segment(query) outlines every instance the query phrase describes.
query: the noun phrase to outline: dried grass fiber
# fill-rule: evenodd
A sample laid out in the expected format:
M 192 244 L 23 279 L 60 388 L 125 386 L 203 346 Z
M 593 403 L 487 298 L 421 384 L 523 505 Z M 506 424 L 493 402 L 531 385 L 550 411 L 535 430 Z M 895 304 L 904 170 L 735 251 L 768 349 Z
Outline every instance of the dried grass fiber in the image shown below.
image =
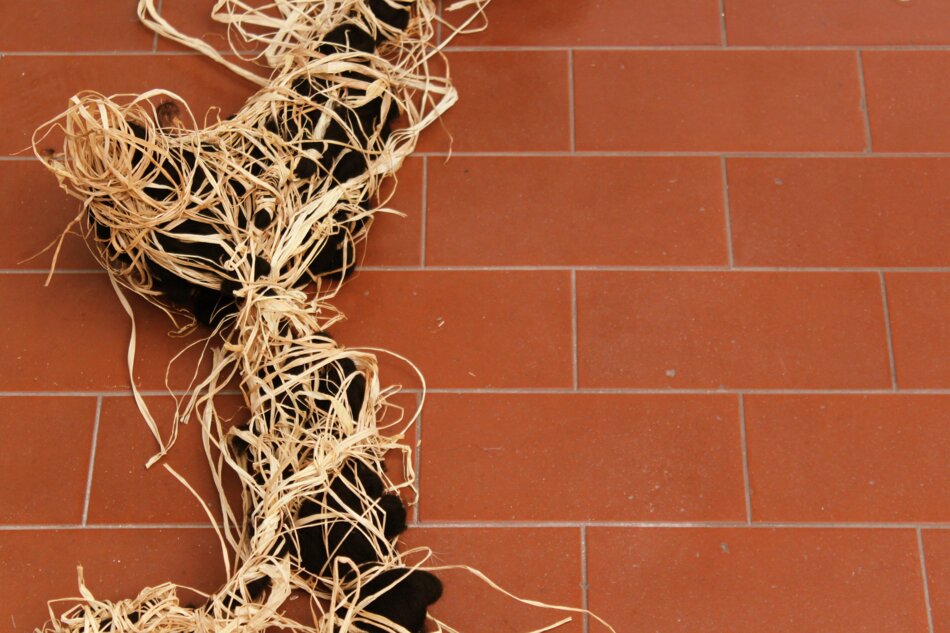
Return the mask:
M 153 0 L 139 0 L 139 18 L 156 32 L 201 52 L 259 87 L 235 116 L 202 124 L 175 93 L 157 90 L 140 95 L 77 94 L 64 113 L 40 127 L 34 135 L 34 152 L 83 208 L 73 224 L 87 237 L 133 322 L 129 366 L 134 356 L 134 316 L 124 293 L 134 292 L 164 310 L 184 332 L 194 326 L 194 317 L 166 298 L 158 277 L 167 274 L 214 292 L 233 287 L 239 309 L 216 327 L 209 375 L 198 377 L 179 405 L 170 436 L 164 438 L 136 389 L 137 402 L 160 448 L 148 465 L 152 466 L 174 446 L 179 422 L 197 420 L 219 494 L 219 534 L 228 581 L 197 607 L 185 607 L 178 596 L 184 588 L 169 584 L 144 589 L 134 598 L 117 602 L 95 599 L 80 578 L 79 602 L 64 610 L 59 600 L 50 603 L 50 621 L 40 630 L 61 633 L 243 631 L 280 630 L 321 633 L 362 630 L 369 625 L 394 633 L 406 630 L 369 612 L 360 588 L 385 570 L 420 568 L 432 555 L 426 548 L 401 553 L 383 534 L 382 515 L 365 489 L 353 489 L 368 509 L 364 514 L 341 511 L 326 503 L 306 524 L 326 527 L 342 522 L 373 537 L 380 564 L 367 571 L 340 557 L 324 575 L 306 573 L 293 553 L 302 502 L 324 499 L 344 464 L 358 460 L 378 474 L 390 492 L 413 488 L 414 474 L 405 438 L 418 413 L 407 414 L 388 402 L 398 388 L 381 388 L 375 351 L 343 348 L 323 333 L 340 317 L 330 304 L 340 285 L 315 275 L 315 294 L 297 288 L 334 234 L 352 245 L 365 238 L 375 213 L 395 211 L 369 203 L 412 151 L 422 130 L 435 123 L 458 99 L 442 58 L 442 48 L 458 34 L 480 26 L 487 0 L 460 1 L 447 9 L 467 8 L 472 16 L 456 27 L 445 23 L 446 37 L 436 46 L 434 29 L 441 21 L 431 0 L 412 1 L 412 20 L 403 32 L 378 19 L 364 0 L 275 0 L 265 4 L 218 0 L 211 16 L 228 27 L 231 54 L 220 54 L 201 40 L 184 35 L 159 16 Z M 247 426 L 229 429 L 215 406 L 218 395 L 237 380 L 252 416 Z M 356 25 L 382 42 L 373 53 L 343 44 L 327 49 L 327 36 L 346 23 Z M 332 154 L 365 160 L 365 170 L 344 179 L 337 177 L 324 157 L 332 146 Z M 384 119 L 401 112 L 403 122 L 389 135 L 382 124 L 367 130 L 358 116 L 372 102 Z M 383 456 L 392 450 L 402 454 L 407 480 L 395 486 L 382 467 Z M 309 600 L 312 616 L 304 623 L 285 616 L 283 606 L 292 593 Z M 231 508 L 221 484 L 229 470 L 238 474 L 243 490 L 243 508 Z M 327 391 L 324 377 L 330 367 L 351 367 L 340 385 Z M 356 411 L 346 392 L 353 380 L 365 380 L 365 395 Z M 48 155 L 37 148 L 63 135 L 62 151 Z M 265 577 L 270 588 L 257 600 L 248 587 Z M 260 212 L 268 214 L 265 229 L 254 224 Z M 435 622 L 439 630 L 454 631 L 447 624 Z

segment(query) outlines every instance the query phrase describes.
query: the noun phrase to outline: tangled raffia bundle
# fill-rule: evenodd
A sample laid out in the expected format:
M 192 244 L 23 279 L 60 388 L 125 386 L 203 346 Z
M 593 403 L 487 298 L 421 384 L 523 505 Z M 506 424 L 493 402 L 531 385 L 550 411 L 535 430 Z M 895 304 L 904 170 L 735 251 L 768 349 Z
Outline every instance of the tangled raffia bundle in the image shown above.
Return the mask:
M 261 87 L 236 114 L 200 129 L 188 106 L 172 93 L 157 90 L 138 96 L 76 95 L 65 113 L 41 127 L 34 136 L 34 149 L 68 193 L 84 203 L 78 219 L 131 317 L 121 286 L 140 295 L 170 314 L 212 325 L 223 344 L 212 351 L 212 369 L 180 404 L 169 438 L 163 438 L 135 388 L 136 399 L 161 449 L 148 465 L 163 457 L 175 441 L 178 423 L 197 417 L 218 492 L 223 525 L 218 528 L 229 580 L 199 606 L 182 606 L 174 584 L 145 589 L 136 598 L 115 603 L 95 599 L 80 581 L 82 602 L 60 615 L 52 610 L 43 631 L 79 633 L 291 630 L 322 633 L 341 631 L 412 633 L 422 630 L 427 608 L 442 592 L 436 577 L 418 568 L 432 555 L 427 549 L 397 552 L 396 537 L 405 527 L 405 510 L 396 494 L 415 482 L 408 447 L 400 442 L 416 418 L 387 402 L 396 388 L 380 388 L 375 355 L 338 346 L 325 332 L 340 316 L 328 303 L 353 265 L 356 243 L 365 237 L 376 209 L 373 202 L 383 180 L 396 172 L 422 132 L 457 100 L 446 73 L 436 75 L 429 65 L 447 42 L 479 19 L 488 0 L 466 0 L 455 5 L 475 7 L 470 18 L 436 45 L 434 27 L 440 20 L 432 0 L 277 0 L 254 8 L 238 0 L 218 0 L 211 15 L 228 26 L 232 51 L 256 50 L 239 57 L 271 69 L 266 78 L 173 28 L 157 14 L 152 0 L 139 0 L 139 17 L 157 32 L 201 51 Z M 216 394 L 238 379 L 251 415 L 248 424 L 230 429 L 215 408 Z M 308 596 L 313 622 L 298 622 L 282 614 L 281 607 L 294 591 Z M 235 513 L 224 494 L 223 479 L 232 470 L 241 479 L 243 508 Z M 396 486 L 385 473 L 383 457 L 389 450 L 402 453 L 406 479 Z M 46 154 L 35 149 L 59 133 L 65 136 L 62 153 Z M 315 296 L 301 288 L 316 281 Z

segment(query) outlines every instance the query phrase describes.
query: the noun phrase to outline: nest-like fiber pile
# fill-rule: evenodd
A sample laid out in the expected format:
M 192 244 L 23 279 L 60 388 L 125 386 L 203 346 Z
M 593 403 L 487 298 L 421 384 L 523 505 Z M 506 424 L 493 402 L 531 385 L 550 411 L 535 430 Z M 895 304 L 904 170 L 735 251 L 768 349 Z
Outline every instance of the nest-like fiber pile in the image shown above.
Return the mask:
M 429 66 L 443 45 L 434 45 L 435 6 L 431 0 L 280 0 L 254 9 L 237 0 L 218 0 L 212 16 L 229 25 L 232 49 L 264 47 L 252 57 L 272 70 L 267 79 L 245 69 L 201 42 L 181 35 L 157 15 L 152 0 L 140 0 L 140 18 L 160 33 L 194 47 L 262 86 L 235 115 L 198 130 L 194 116 L 175 94 L 157 90 L 137 97 L 78 94 L 65 113 L 37 130 L 33 148 L 69 194 L 83 201 L 79 222 L 127 308 L 119 284 L 172 314 L 211 325 L 223 343 L 212 352 L 212 368 L 181 404 L 174 423 L 197 417 L 220 497 L 221 536 L 229 580 L 200 604 L 183 606 L 173 584 L 146 589 L 136 598 L 115 603 L 97 600 L 81 584 L 82 602 L 61 615 L 53 612 L 43 631 L 98 633 L 125 631 L 318 631 L 414 632 L 422 630 L 427 608 L 442 592 L 436 578 L 417 567 L 428 559 L 428 550 L 399 553 L 395 538 L 405 527 L 405 510 L 396 493 L 414 484 L 407 447 L 400 442 L 413 421 L 386 402 L 395 389 L 380 389 L 374 355 L 340 347 L 325 332 L 339 316 L 328 303 L 354 262 L 355 244 L 367 234 L 381 181 L 395 173 L 423 130 L 456 101 L 446 73 L 435 74 Z M 229 429 L 215 408 L 216 396 L 232 381 L 239 381 L 251 414 L 249 424 Z M 298 622 L 282 614 L 281 607 L 294 590 L 309 598 L 312 622 Z M 237 472 L 243 487 L 243 508 L 234 512 L 220 483 L 228 471 Z M 401 451 L 407 479 L 397 486 L 387 477 L 382 458 L 389 451 Z M 162 449 L 150 464 L 170 449 L 176 434 L 164 439 L 139 398 L 140 406 Z M 57 134 L 65 134 L 62 153 L 47 154 L 36 149 Z M 458 3 L 475 6 L 474 20 L 488 0 Z M 314 280 L 316 295 L 303 291 Z

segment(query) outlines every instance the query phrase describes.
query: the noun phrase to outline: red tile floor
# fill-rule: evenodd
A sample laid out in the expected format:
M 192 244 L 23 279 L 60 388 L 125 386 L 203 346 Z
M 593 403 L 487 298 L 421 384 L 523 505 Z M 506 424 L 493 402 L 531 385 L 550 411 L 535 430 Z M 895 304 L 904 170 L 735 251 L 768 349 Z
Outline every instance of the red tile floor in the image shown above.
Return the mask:
M 364 267 L 337 300 L 350 319 L 336 329 L 345 344 L 387 347 L 418 362 L 431 386 L 420 430 L 420 501 L 408 542 L 433 546 L 442 562 L 473 564 L 525 598 L 591 607 L 621 631 L 950 633 L 950 4 L 944 0 L 494 0 L 489 31 L 460 40 L 450 58 L 462 101 L 444 120 L 456 141 L 447 162 L 447 134 L 433 129 L 401 174 L 395 205 L 409 217 L 384 217 L 374 226 Z M 215 538 L 195 500 L 163 471 L 142 469 L 154 446 L 134 407 L 124 361 L 129 325 L 108 284 L 77 238 L 66 241 L 57 276 L 44 288 L 48 254 L 21 263 L 48 243 L 77 211 L 38 164 L 21 153 L 36 125 L 59 112 L 78 89 L 131 93 L 159 86 L 177 91 L 200 112 L 212 105 L 234 111 L 252 89 L 211 62 L 155 38 L 135 21 L 133 0 L 0 2 L 0 218 L 0 437 L 0 631 L 28 631 L 45 620 L 45 600 L 74 594 L 77 563 L 97 594 L 115 599 L 166 579 L 211 590 L 224 576 Z M 437 613 L 463 631 L 521 632 L 559 618 L 497 596 L 460 572 L 449 572 Z M 166 362 L 182 346 L 160 314 L 139 304 L 138 382 L 164 420 L 172 408 L 163 388 Z M 210 495 L 196 429 L 189 427 L 168 461 Z M 164 0 L 162 11 L 187 32 L 210 32 L 209 1 Z M 413 405 L 416 385 L 402 366 L 384 361 L 384 382 L 406 384 Z M 193 356 L 177 362 L 170 381 L 178 390 L 187 384 Z M 566 631 L 599 631 L 597 623 L 577 620 Z

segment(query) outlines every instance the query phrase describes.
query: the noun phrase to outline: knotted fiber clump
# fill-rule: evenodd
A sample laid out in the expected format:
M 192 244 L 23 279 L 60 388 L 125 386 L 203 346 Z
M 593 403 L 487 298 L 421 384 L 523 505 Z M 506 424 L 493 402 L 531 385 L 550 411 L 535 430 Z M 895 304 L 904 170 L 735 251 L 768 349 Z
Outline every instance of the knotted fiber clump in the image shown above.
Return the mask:
M 223 343 L 212 351 L 212 368 L 180 405 L 171 436 L 164 439 L 140 398 L 140 407 L 161 448 L 150 466 L 173 446 L 178 422 L 198 418 L 224 518 L 219 530 L 228 579 L 220 589 L 195 604 L 182 604 L 175 585 L 147 588 L 132 600 L 99 601 L 80 583 L 82 602 L 61 614 L 54 611 L 43 631 L 101 633 L 108 631 L 261 631 L 272 629 L 313 632 L 421 633 L 429 607 L 441 594 L 441 583 L 421 566 L 431 556 L 427 549 L 399 552 L 395 540 L 405 528 L 406 514 L 398 493 L 414 484 L 409 448 L 400 442 L 415 419 L 388 402 L 395 388 L 381 388 L 375 355 L 339 346 L 326 332 L 340 317 L 330 303 L 355 261 L 356 244 L 365 238 L 375 213 L 389 211 L 376 198 L 383 179 L 394 175 L 422 132 L 457 100 L 446 73 L 432 70 L 441 48 L 479 19 L 488 0 L 468 0 L 455 5 L 475 7 L 470 19 L 434 45 L 436 13 L 432 0 L 278 0 L 255 8 L 237 0 L 217 0 L 212 16 L 229 27 L 229 43 L 239 59 L 270 69 L 266 77 L 173 28 L 158 15 L 152 0 L 139 0 L 139 17 L 157 32 L 198 50 L 261 87 L 235 115 L 200 128 L 193 114 L 176 94 L 158 90 L 137 96 L 77 95 L 66 112 L 36 131 L 33 148 L 63 134 L 63 152 L 38 155 L 69 193 L 83 202 L 78 222 L 130 314 L 121 287 L 141 295 L 190 328 L 198 321 L 211 326 Z M 251 414 L 248 424 L 230 429 L 215 408 L 216 396 L 231 382 L 238 381 Z M 302 623 L 283 614 L 284 603 L 294 593 L 307 597 L 313 617 Z M 224 495 L 222 480 L 231 470 L 241 479 L 242 507 L 235 512 Z M 392 450 L 402 454 L 406 479 L 397 485 L 386 473 L 382 457 Z
M 198 320 L 213 327 L 224 343 L 213 354 L 213 368 L 181 406 L 178 421 L 197 416 L 221 496 L 222 540 L 234 554 L 228 562 L 228 582 L 199 606 L 181 606 L 174 585 L 145 589 L 137 598 L 116 603 L 98 601 L 83 587 L 84 602 L 50 621 L 47 631 L 261 631 L 273 626 L 300 631 L 418 631 L 423 627 L 427 606 L 439 597 L 442 587 L 432 574 L 415 568 L 427 557 L 422 551 L 410 567 L 394 543 L 405 526 L 405 510 L 396 492 L 414 483 L 406 446 L 399 443 L 411 422 L 386 402 L 394 389 L 380 390 L 375 356 L 339 347 L 326 331 L 339 316 L 328 303 L 355 261 L 355 247 L 371 226 L 381 182 L 396 172 L 421 132 L 456 101 L 447 77 L 433 74 L 435 8 L 432 2 L 396 0 L 280 1 L 254 9 L 232 0 L 217 2 L 213 17 L 228 24 L 233 48 L 263 47 L 252 59 L 272 69 L 265 79 L 174 30 L 157 15 L 151 0 L 141 0 L 139 16 L 156 30 L 205 52 L 261 87 L 236 114 L 201 129 L 181 98 L 164 90 L 123 98 L 84 93 L 73 98 L 68 111 L 36 132 L 34 147 L 62 133 L 63 153 L 40 156 L 68 193 L 83 201 L 80 223 L 113 282 L 144 297 L 190 327 Z M 238 380 L 252 415 L 247 425 L 227 430 L 214 406 L 216 395 L 231 381 Z M 279 613 L 292 591 L 307 593 L 316 613 L 312 623 L 293 622 Z M 397 487 L 389 480 L 381 461 L 388 451 L 402 451 L 409 478 Z M 243 489 L 243 508 L 235 513 L 224 497 L 221 482 L 229 469 L 239 474 Z M 163 438 L 149 417 L 163 456 L 176 437 Z M 316 281 L 315 295 L 303 290 Z M 383 425 L 386 411 L 397 415 Z

